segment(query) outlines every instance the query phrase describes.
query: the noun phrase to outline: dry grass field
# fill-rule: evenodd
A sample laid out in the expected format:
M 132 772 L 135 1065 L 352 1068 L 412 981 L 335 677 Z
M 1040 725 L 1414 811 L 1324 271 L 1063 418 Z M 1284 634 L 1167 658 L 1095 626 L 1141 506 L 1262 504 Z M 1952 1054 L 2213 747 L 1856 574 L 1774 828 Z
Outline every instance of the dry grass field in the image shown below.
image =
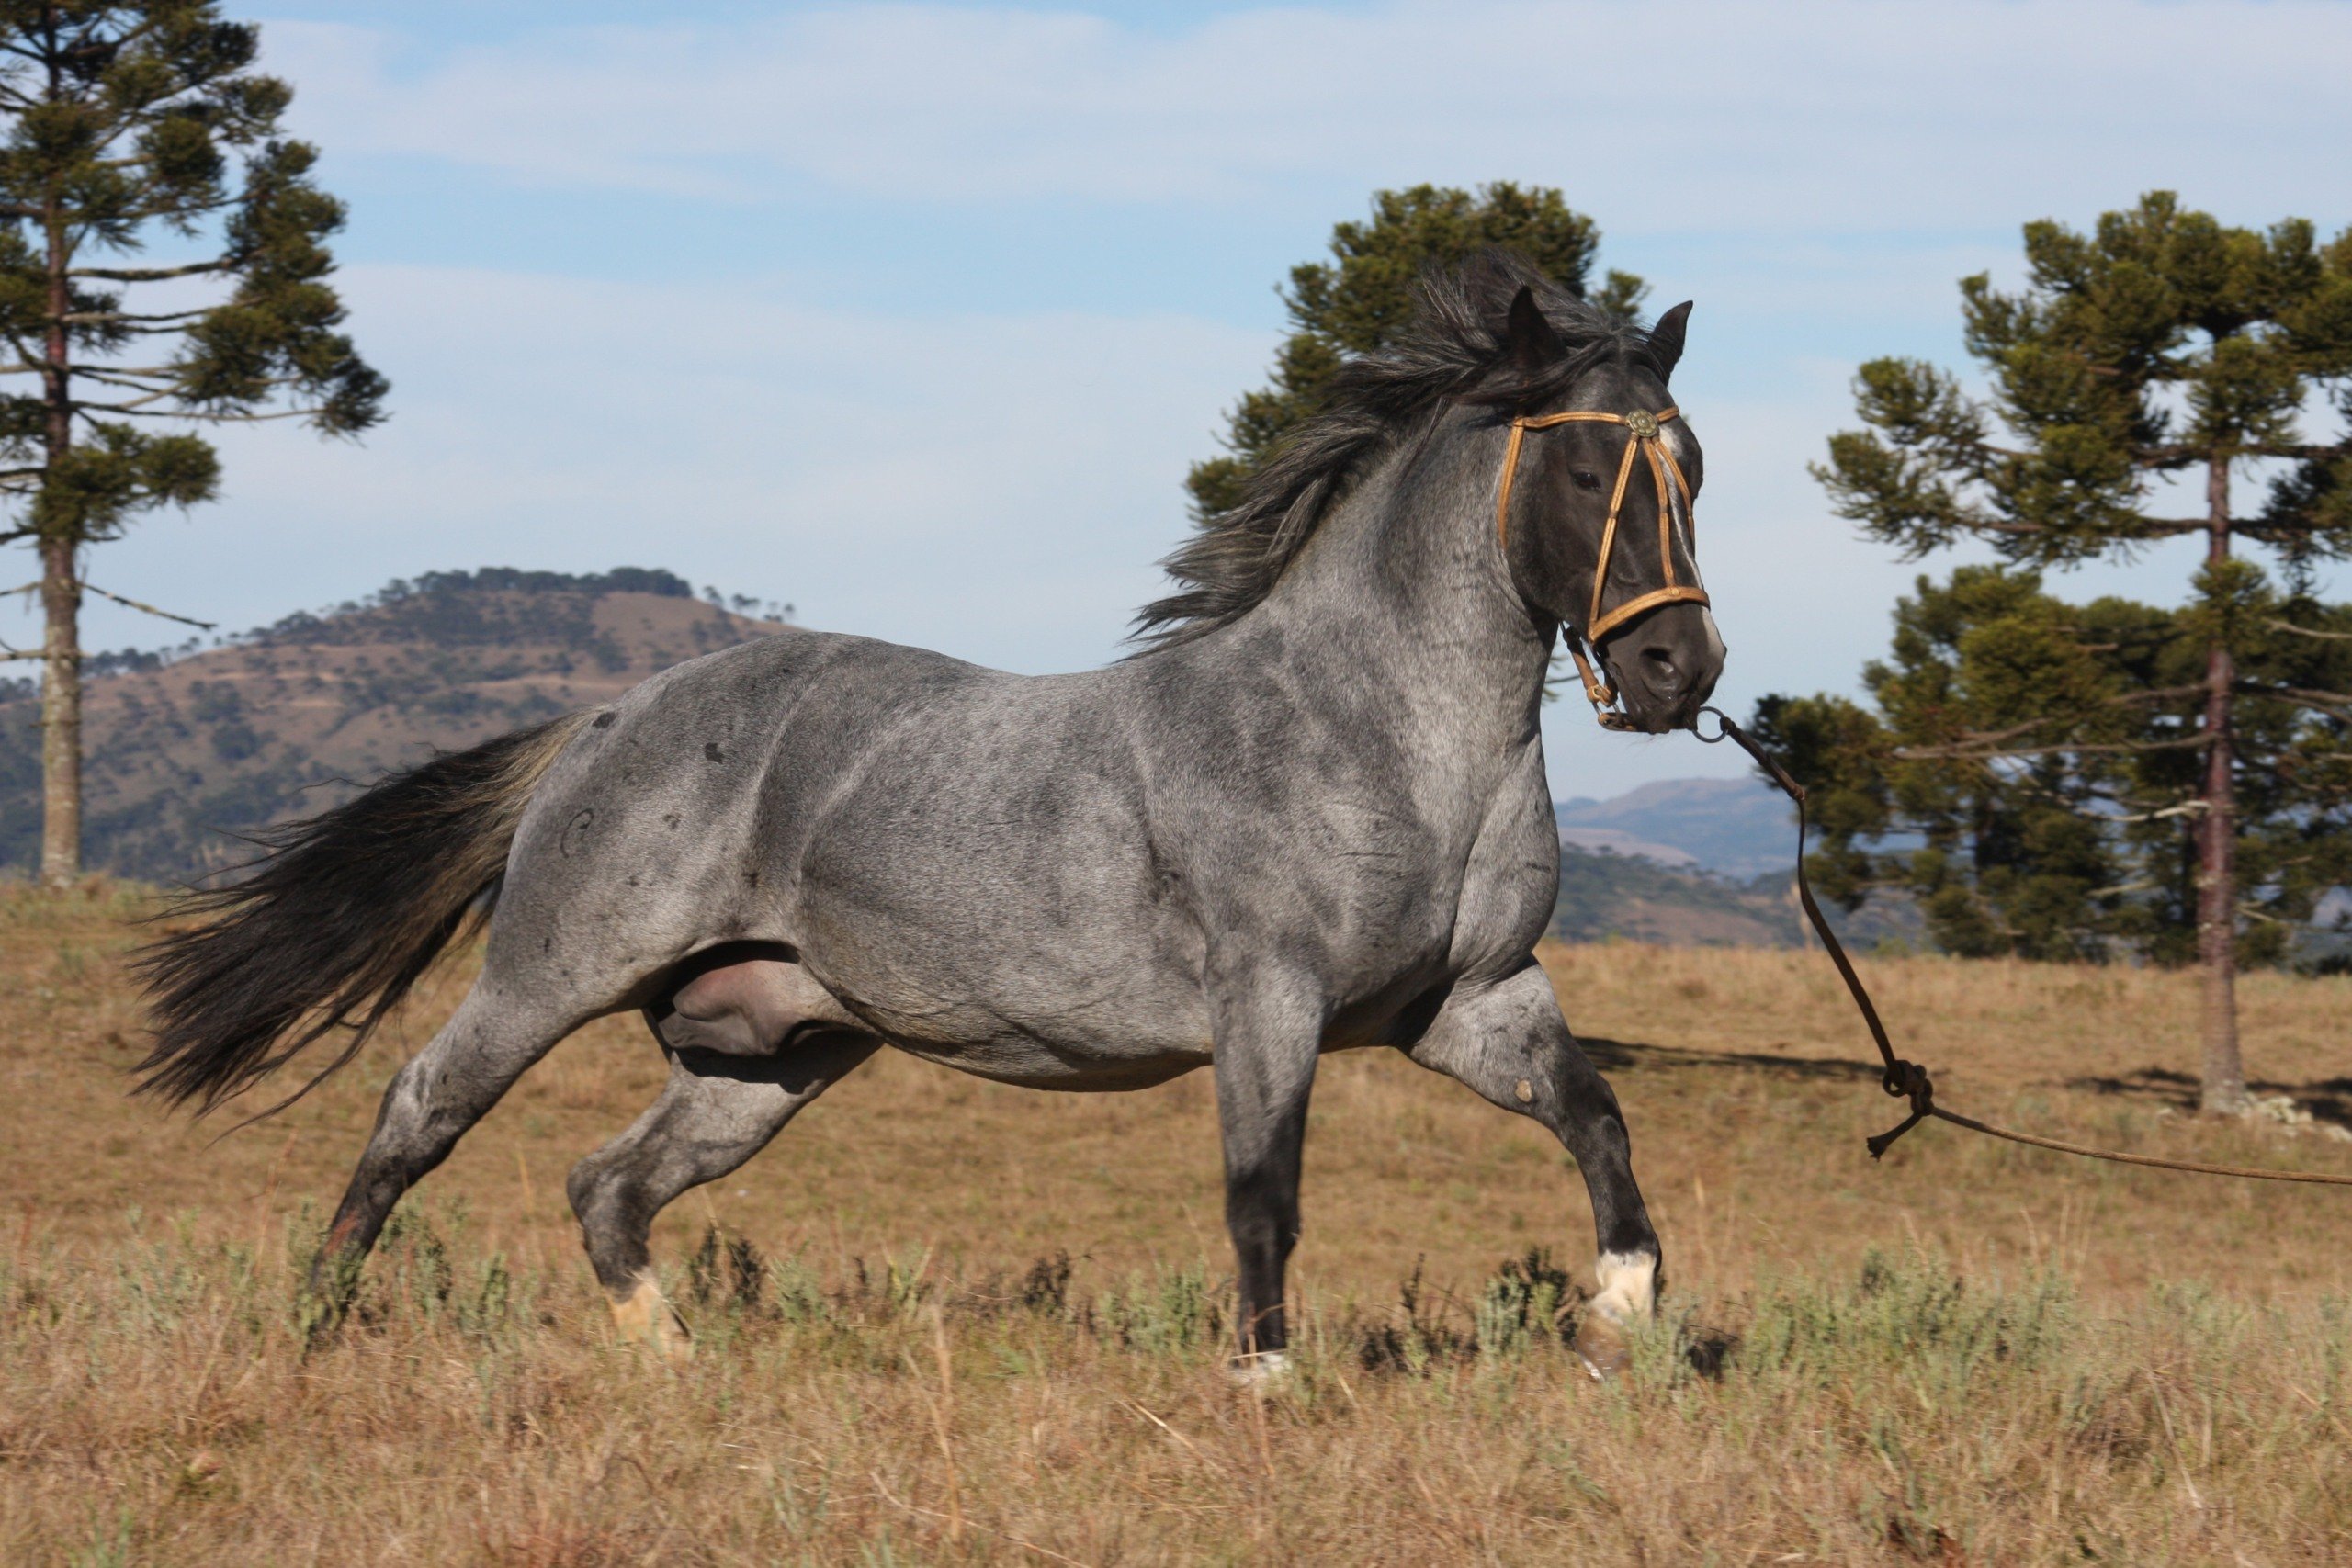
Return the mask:
M 1668 1310 L 1622 1381 L 1596 1386 L 1559 1344 L 1589 1280 L 1590 1224 L 1573 1169 L 1542 1134 L 1401 1061 L 1357 1054 L 1326 1065 L 1308 1145 L 1302 1368 L 1266 1398 L 1235 1391 L 1219 1371 L 1227 1278 L 1210 1085 L 1200 1076 L 1133 1097 L 1048 1097 L 885 1058 L 842 1086 L 737 1177 L 676 1204 L 656 1235 L 698 1345 L 683 1368 L 616 1342 L 562 1205 L 562 1176 L 655 1092 L 659 1061 L 633 1022 L 607 1021 L 550 1056 L 405 1206 L 353 1320 L 310 1345 L 299 1264 L 355 1158 L 387 1076 L 455 1002 L 467 968 L 453 964 L 393 1034 L 286 1114 L 221 1139 L 122 1095 L 141 1031 L 120 966 L 141 896 L 102 886 L 64 903 L 0 891 L 0 1563 L 2324 1563 L 2352 1556 L 2352 1192 L 2209 1181 L 2070 1161 L 1928 1126 L 1873 1168 L 1860 1141 L 1897 1117 L 1862 1063 L 1868 1047 L 1820 955 L 1592 946 L 1545 954 L 1570 1017 L 1617 1083 L 1668 1258 Z M 2194 982 L 2181 976 L 1910 959 L 1865 965 L 1889 1019 L 1955 1108 L 2091 1140 L 2199 1157 L 2352 1170 L 2352 1145 L 2321 1134 L 2352 1110 L 2343 1025 L 2352 982 L 2256 976 L 2244 988 L 2253 1071 L 2322 1116 L 2321 1127 L 2210 1127 L 2189 1117 Z

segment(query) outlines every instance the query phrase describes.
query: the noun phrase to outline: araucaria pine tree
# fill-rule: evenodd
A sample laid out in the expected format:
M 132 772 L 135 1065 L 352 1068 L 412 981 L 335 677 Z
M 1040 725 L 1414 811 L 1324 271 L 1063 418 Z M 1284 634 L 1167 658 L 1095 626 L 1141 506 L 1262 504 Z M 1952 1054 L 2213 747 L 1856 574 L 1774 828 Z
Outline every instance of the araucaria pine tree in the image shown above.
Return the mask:
M 1980 275 L 1962 283 L 1966 346 L 1989 385 L 1989 399 L 1971 397 L 1954 375 L 1914 359 L 1865 364 L 1856 384 L 1864 430 L 1836 435 L 1817 473 L 1842 514 L 1912 558 L 1968 539 L 1987 542 L 2025 572 L 1967 572 L 1906 604 L 1894 666 L 1871 671 L 1880 716 L 1818 699 L 1772 716 L 1846 789 L 1848 849 L 1878 800 L 1883 825 L 1928 834 L 1915 885 L 1951 930 L 2041 952 L 2092 939 L 2070 910 L 2155 957 L 2168 957 L 2165 924 L 2189 928 L 2204 979 L 2202 1105 L 2232 1113 L 2245 1101 L 2233 990 L 2241 956 L 2278 953 L 2278 927 L 2346 867 L 2345 810 L 2352 802 L 2352 681 L 2338 680 L 2347 617 L 2313 599 L 2316 564 L 2352 551 L 2352 231 L 2323 246 L 2309 221 L 2286 220 L 2263 232 L 2226 226 L 2157 192 L 2082 233 L 2048 220 L 2025 228 L 2026 287 L 2010 294 Z M 2185 604 L 2166 611 L 2106 601 L 2073 608 L 2043 595 L 2037 570 L 2130 555 L 2179 536 L 2202 540 Z M 2282 586 L 2240 550 L 2264 547 L 2284 567 Z M 1948 875 L 1958 849 L 1973 854 L 1973 883 Z
M 1215 516 L 1239 502 L 1250 477 L 1297 425 L 1315 412 L 1344 356 L 1377 351 L 1412 318 L 1414 285 L 1425 269 L 1458 264 L 1481 248 L 1504 245 L 1516 250 L 1573 294 L 1631 319 L 1645 288 L 1638 276 L 1611 270 L 1595 290 L 1589 277 L 1600 238 L 1593 220 L 1568 208 L 1557 189 L 1498 182 L 1471 190 L 1427 186 L 1375 193 L 1369 222 L 1344 221 L 1334 228 L 1329 259 L 1294 266 L 1282 294 L 1293 328 L 1277 353 L 1269 388 L 1246 394 L 1230 414 L 1224 442 L 1230 455 L 1196 463 L 1185 480 L 1196 519 Z
M 7 350 L 0 371 L 24 381 L 0 397 L 0 487 L 16 503 L 0 542 L 28 542 L 38 556 L 45 636 L 41 660 L 44 796 L 41 879 L 57 886 L 80 873 L 80 614 L 86 553 L 152 508 L 192 505 L 214 495 L 219 464 L 193 426 L 293 416 L 329 434 L 351 435 L 378 423 L 387 386 L 340 330 L 344 315 L 324 240 L 344 224 L 345 207 L 311 182 L 315 150 L 279 134 L 290 88 L 255 71 L 257 28 L 223 20 L 210 3 L 0 0 L 0 331 Z M 128 265 L 157 240 L 168 247 L 155 265 Z

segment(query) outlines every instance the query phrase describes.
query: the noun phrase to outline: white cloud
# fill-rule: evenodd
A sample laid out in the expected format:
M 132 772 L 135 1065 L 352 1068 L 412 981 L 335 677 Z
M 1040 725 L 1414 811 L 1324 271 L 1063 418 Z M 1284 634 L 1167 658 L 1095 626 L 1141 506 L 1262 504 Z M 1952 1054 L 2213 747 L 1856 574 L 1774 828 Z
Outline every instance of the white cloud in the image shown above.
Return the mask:
M 423 571 L 496 563 L 587 571 L 622 563 L 663 566 L 726 589 L 794 600 L 808 623 L 920 643 L 1012 668 L 1052 669 L 1109 657 L 1136 605 L 1157 590 L 1153 561 L 1180 537 L 1183 467 L 1207 450 L 1219 408 L 1262 369 L 1262 336 L 1193 319 L 1060 315 L 915 320 L 819 310 L 760 284 L 697 288 L 690 300 L 666 287 L 425 267 L 354 266 L 342 280 L 373 355 L 400 389 L 394 418 L 362 446 L 321 443 L 281 426 L 224 435 L 225 497 L 185 525 L 167 516 L 142 525 L 133 543 L 97 551 L 93 580 L 118 591 L 239 627 Z M 157 641 L 154 624 L 93 607 L 93 645 Z
M 752 24 L 562 28 L 428 56 L 395 37 L 347 27 L 282 21 L 267 28 L 271 62 L 304 85 L 299 116 L 336 150 L 413 154 L 503 171 L 525 181 L 757 197 L 788 175 L 887 199 L 956 202 L 1069 197 L 1142 202 L 1277 195 L 1299 179 L 1369 184 L 1514 175 L 1565 184 L 1625 231 L 2007 228 L 2023 212 L 2082 212 L 2162 184 L 2256 214 L 2346 207 L 2352 107 L 2340 88 L 2352 45 L 2352 8 L 2328 0 L 1917 4 L 1860 0 L 1457 4 L 1341 11 L 1295 8 L 1228 13 L 1170 34 L 1062 11 L 863 5 Z

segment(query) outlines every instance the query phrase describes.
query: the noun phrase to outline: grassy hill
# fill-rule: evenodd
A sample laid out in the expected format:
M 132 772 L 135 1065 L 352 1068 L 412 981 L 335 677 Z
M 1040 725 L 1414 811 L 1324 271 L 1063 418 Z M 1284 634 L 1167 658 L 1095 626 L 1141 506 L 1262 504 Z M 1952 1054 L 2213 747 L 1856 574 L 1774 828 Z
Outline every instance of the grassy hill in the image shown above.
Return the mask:
M 591 576 L 494 569 L 424 575 L 323 615 L 300 614 L 213 648 L 178 655 L 103 655 L 90 660 L 85 693 L 85 855 L 91 867 L 148 880 L 180 881 L 244 858 L 244 847 L 228 834 L 322 808 L 384 771 L 616 695 L 667 666 L 776 630 L 776 625 L 695 598 L 686 581 L 664 571 L 626 568 Z M 40 817 L 39 707 L 30 682 L 14 682 L 0 694 L 0 867 L 27 871 L 37 863 Z

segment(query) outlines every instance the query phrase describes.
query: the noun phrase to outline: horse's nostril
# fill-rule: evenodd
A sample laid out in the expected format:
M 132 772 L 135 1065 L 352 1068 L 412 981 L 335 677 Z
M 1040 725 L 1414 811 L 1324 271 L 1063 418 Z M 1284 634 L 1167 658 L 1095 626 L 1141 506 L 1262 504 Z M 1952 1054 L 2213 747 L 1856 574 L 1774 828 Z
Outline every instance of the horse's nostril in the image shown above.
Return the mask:
M 1652 683 L 1662 689 L 1669 689 L 1678 682 L 1679 674 L 1671 651 L 1665 647 L 1651 647 L 1641 649 L 1640 658 L 1644 672 Z

